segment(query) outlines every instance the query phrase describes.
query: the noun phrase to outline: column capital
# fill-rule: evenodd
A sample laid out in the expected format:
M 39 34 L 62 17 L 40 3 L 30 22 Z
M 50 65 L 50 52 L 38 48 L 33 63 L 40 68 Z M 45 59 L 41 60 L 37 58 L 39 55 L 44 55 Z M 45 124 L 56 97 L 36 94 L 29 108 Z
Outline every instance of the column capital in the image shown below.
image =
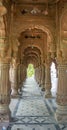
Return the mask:
M 63 55 L 62 51 L 60 50 L 58 50 L 57 56 L 56 61 L 57 59 L 57 64 L 60 65 L 67 65 L 67 57 Z

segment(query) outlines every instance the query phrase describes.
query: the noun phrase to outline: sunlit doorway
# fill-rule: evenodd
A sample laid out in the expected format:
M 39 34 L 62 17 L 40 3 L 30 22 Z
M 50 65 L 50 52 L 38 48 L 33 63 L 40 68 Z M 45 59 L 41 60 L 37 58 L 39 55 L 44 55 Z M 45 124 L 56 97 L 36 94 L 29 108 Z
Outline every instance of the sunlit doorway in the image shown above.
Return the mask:
M 35 70 L 33 64 L 29 64 L 27 70 L 27 78 L 34 77 L 35 73 Z

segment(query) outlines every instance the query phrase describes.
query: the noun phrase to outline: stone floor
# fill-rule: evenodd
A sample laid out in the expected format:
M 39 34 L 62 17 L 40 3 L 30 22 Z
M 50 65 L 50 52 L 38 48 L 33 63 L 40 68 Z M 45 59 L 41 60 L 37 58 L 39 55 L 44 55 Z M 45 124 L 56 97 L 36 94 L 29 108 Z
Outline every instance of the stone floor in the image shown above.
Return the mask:
M 63 124 L 58 124 L 56 121 L 54 116 L 55 114 L 56 109 L 56 105 L 55 98 L 49 99 L 45 99 L 43 93 L 36 82 L 34 78 L 28 78 L 24 84 L 22 91 L 22 96 L 17 99 L 12 99 L 11 101 L 10 108 L 12 113 L 13 121 L 11 122 L 9 127 L 8 130 L 67 130 L 67 125 Z

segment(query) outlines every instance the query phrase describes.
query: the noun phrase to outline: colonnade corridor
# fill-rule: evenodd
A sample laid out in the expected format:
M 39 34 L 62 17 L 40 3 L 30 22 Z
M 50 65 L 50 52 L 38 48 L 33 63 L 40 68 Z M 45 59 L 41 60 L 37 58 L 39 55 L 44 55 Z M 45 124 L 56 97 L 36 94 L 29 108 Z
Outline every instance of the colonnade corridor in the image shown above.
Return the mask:
M 10 106 L 10 107 L 12 114 L 13 120 L 10 124 L 10 128 L 8 129 L 15 130 L 66 130 L 64 126 L 65 125 L 60 125 L 56 122 L 55 117 L 56 105 L 55 98 L 49 99 L 45 99 L 43 92 L 42 93 L 41 89 L 35 80 L 34 76 L 30 77 L 32 78 L 27 78 L 22 88 L 22 93 L 21 97 L 16 99 L 12 99 Z

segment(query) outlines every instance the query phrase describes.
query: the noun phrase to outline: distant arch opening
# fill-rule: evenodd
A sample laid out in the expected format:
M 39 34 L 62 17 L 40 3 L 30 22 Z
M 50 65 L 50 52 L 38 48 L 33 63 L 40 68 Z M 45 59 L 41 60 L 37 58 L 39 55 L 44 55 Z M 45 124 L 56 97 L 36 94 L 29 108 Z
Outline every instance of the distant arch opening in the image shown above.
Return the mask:
M 58 78 L 57 77 L 57 73 L 56 66 L 54 62 L 52 62 L 51 67 L 51 77 L 52 89 L 51 88 L 52 94 L 55 98 L 56 97 L 57 87 L 57 82 Z
M 33 64 L 29 64 L 27 70 L 27 78 L 30 77 L 34 76 L 35 74 L 35 70 Z

